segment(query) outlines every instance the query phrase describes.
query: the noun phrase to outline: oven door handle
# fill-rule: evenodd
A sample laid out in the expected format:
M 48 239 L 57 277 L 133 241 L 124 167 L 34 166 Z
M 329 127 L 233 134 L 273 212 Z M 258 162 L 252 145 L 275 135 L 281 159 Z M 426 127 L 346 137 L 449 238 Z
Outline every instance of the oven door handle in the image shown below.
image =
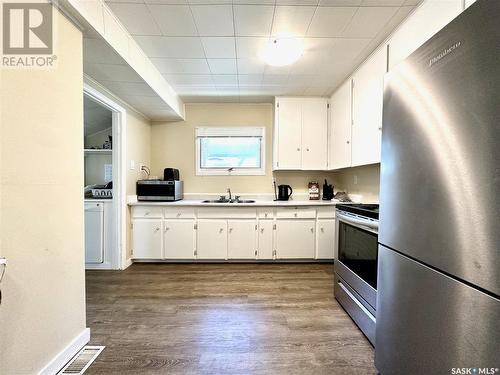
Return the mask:
M 349 216 L 351 215 L 346 215 L 337 211 L 336 215 L 338 219 L 349 224 L 360 227 L 370 229 L 368 230 L 374 231 L 378 231 L 378 229 L 379 225 L 377 221 L 368 220 L 357 217 Z

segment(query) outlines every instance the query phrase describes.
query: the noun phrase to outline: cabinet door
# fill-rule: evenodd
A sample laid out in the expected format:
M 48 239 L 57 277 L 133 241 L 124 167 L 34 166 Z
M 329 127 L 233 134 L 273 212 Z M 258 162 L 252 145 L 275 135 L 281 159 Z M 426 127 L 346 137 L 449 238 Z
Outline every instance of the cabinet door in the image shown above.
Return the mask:
M 316 259 L 334 259 L 335 223 L 335 219 L 325 219 L 323 220 L 318 220 L 316 234 L 317 232 L 317 244 Z
M 133 230 L 132 234 L 133 238 L 132 246 L 133 254 L 133 258 L 138 259 L 163 259 L 162 248 L 162 224 L 161 220 L 133 220 Z
M 274 232 L 273 227 L 273 220 L 259 220 L 258 239 L 258 259 L 265 259 L 269 260 L 273 259 L 273 237 Z
M 163 222 L 164 236 L 164 258 L 169 259 L 194 259 L 194 247 L 195 239 L 194 220 L 167 220 Z
M 327 159 L 328 115 L 327 99 L 321 98 L 304 98 L 302 102 L 302 170 L 325 170 L 327 167 Z
M 301 98 L 277 98 L 277 108 L 275 140 L 277 139 L 277 162 L 277 169 L 301 169 L 301 118 Z
M 276 244 L 277 258 L 282 259 L 306 258 L 313 259 L 315 254 L 314 248 L 315 242 L 315 220 L 309 219 L 299 220 L 301 219 L 277 220 L 276 237 Z
M 352 157 L 351 166 L 357 166 L 371 164 L 380 162 L 382 120 L 384 77 L 387 66 L 387 50 L 384 44 L 360 68 L 353 76 L 352 107 Z
M 256 220 L 228 220 L 228 259 L 256 259 L 256 252 L 257 247 L 256 242 Z
M 226 220 L 199 220 L 197 226 L 197 259 L 217 259 L 222 260 L 227 259 L 227 224 Z
M 351 116 L 352 83 L 350 79 L 343 83 L 333 95 L 330 102 L 331 114 L 330 150 L 331 159 L 330 162 L 330 169 L 337 169 L 351 166 L 351 125 L 352 121 Z

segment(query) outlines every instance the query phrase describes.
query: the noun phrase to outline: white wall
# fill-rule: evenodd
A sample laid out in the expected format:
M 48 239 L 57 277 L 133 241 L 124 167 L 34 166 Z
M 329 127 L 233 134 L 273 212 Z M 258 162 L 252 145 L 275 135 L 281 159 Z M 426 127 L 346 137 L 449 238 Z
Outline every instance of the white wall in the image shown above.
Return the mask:
M 1 285 L 3 298 L 0 307 L 0 375 L 36 374 L 75 338 L 85 330 L 84 219 L 82 192 L 83 180 L 83 98 L 82 75 L 82 36 L 80 31 L 55 10 L 54 14 L 58 27 L 55 42 L 58 57 L 57 66 L 54 70 L 1 70 L 1 78 L 0 199 L 0 254 L 8 258 L 7 272 Z

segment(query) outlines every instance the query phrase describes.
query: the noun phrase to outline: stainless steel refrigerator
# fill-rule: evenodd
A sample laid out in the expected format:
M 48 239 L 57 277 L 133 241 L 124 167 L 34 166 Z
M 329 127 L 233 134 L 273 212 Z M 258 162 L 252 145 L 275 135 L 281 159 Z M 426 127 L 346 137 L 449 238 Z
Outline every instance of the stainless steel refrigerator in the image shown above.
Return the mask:
M 500 365 L 500 45 L 500 0 L 479 0 L 470 7 L 387 75 L 384 97 L 380 207 L 378 282 L 376 319 L 375 364 L 380 374 L 451 374 L 464 368 L 472 374 L 496 374 Z

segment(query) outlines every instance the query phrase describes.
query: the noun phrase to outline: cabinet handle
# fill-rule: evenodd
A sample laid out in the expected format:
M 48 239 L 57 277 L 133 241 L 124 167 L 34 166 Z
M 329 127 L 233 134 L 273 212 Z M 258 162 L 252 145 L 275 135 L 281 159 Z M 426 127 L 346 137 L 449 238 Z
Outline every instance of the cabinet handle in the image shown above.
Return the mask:
M 258 253 L 256 249 L 255 251 L 255 255 L 256 257 Z
M 268 216 L 268 213 L 265 213 L 265 218 L 269 217 Z
M 233 230 L 233 228 L 229 228 L 229 232 L 230 234 Z
M 261 233 L 264 233 L 264 228 L 261 228 Z
M 305 150 L 309 152 L 309 148 L 308 148 Z
M 314 229 L 312 228 L 310 228 L 311 233 L 314 233 Z
M 158 232 L 160 229 L 158 226 L 155 230 L 155 232 Z
M 147 216 L 151 213 L 148 211 L 144 213 L 144 216 Z
M 382 127 L 378 127 L 378 130 L 382 130 Z
M 296 213 L 294 213 L 294 217 L 297 217 L 299 215 Z
M 181 213 L 177 213 L 177 217 L 180 217 L 181 215 Z
M 165 227 L 165 231 L 168 231 L 170 228 L 169 227 Z
M 219 231 L 219 233 L 222 233 L 223 232 L 223 228 L 220 228 Z
M 323 233 L 324 232 L 324 228 L 322 226 L 321 228 L 321 232 Z
M 347 144 L 350 144 L 350 141 L 346 141 Z
M 300 148 L 297 148 L 297 151 L 300 151 Z

